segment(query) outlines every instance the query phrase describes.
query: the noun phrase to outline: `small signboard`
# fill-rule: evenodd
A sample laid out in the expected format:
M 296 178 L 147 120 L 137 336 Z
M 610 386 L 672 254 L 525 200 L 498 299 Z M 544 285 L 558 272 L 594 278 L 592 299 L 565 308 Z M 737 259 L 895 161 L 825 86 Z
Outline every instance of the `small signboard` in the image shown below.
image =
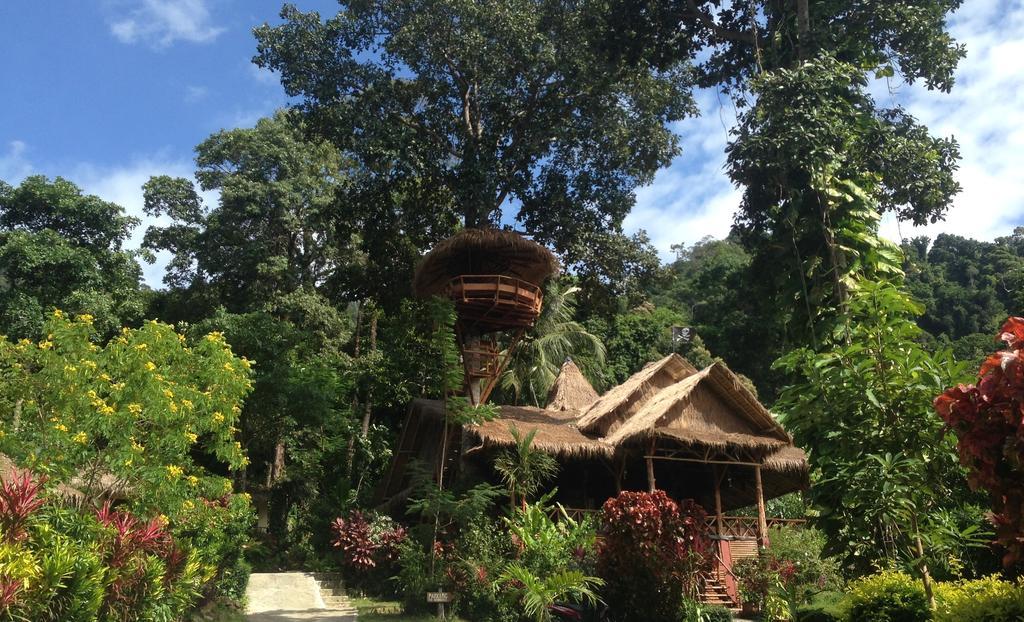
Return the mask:
M 453 597 L 451 593 L 447 592 L 427 592 L 427 603 L 450 603 L 453 601 Z

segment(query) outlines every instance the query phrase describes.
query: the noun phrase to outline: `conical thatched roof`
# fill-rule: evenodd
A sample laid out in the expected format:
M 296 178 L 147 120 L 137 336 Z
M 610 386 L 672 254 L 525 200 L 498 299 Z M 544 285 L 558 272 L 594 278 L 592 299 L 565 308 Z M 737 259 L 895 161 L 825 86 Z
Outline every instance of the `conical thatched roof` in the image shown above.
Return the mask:
M 575 411 L 582 411 L 588 407 L 597 400 L 599 396 L 590 383 L 571 359 L 567 359 L 564 363 L 548 394 L 546 409 L 560 411 L 570 410 Z
M 558 271 L 558 263 L 552 252 L 545 247 L 514 232 L 496 229 L 464 229 L 435 246 L 421 261 L 417 267 L 413 285 L 417 296 L 425 297 L 443 293 L 453 277 L 463 275 L 502 275 L 517 278 L 538 286 Z

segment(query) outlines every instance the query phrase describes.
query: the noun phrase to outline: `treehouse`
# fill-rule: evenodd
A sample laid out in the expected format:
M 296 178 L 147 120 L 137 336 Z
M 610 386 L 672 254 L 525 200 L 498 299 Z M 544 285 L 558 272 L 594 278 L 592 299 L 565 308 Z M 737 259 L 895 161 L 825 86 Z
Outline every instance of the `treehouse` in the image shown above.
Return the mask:
M 485 402 L 496 384 L 511 352 L 515 349 L 524 331 L 531 328 L 541 313 L 543 298 L 542 284 L 559 269 L 556 259 L 548 249 L 511 231 L 492 229 L 465 229 L 433 248 L 418 265 L 414 279 L 414 291 L 418 297 L 441 296 L 452 299 L 457 313 L 456 332 L 465 370 L 465 391 L 473 406 Z
M 547 408 L 500 405 L 497 419 L 460 428 L 444 423 L 442 401 L 413 400 L 396 456 L 381 490 L 386 498 L 400 498 L 407 493 L 408 480 L 396 466 L 414 456 L 429 464 L 439 465 L 442 459 L 438 447 L 447 447 L 444 458 L 448 473 L 461 472 L 463 476 L 499 482 L 492 466 L 499 453 L 515 444 L 512 431 L 535 432 L 532 447 L 555 457 L 562 466 L 556 480 L 548 483 L 559 490 L 556 499 L 577 516 L 599 511 L 604 501 L 624 490 L 665 490 L 674 500 L 694 499 L 708 511 L 708 526 L 716 545 L 715 571 L 705 579 L 705 600 L 734 607 L 739 599 L 732 566 L 740 558 L 756 556 L 759 548 L 767 544 L 769 526 L 788 521 L 766 517 L 765 501 L 807 487 L 808 468 L 805 454 L 737 376 L 719 362 L 699 371 L 683 358 L 673 354 L 651 364 L 600 397 L 572 362 L 567 360 L 548 397 Z M 757 508 L 751 517 L 729 514 L 740 508 Z

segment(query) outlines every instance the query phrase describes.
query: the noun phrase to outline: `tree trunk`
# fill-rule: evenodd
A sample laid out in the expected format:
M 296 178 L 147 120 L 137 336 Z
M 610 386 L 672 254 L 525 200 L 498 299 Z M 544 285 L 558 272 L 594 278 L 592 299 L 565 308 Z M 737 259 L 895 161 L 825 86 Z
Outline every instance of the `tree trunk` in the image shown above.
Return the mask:
M 805 55 L 807 51 L 809 31 L 809 0 L 796 0 L 797 18 L 798 45 L 797 50 L 799 62 L 805 60 Z
M 356 311 L 353 358 L 357 363 L 360 357 L 362 314 L 362 302 L 356 301 Z M 355 441 L 355 434 L 351 433 L 347 442 L 346 457 L 346 476 L 351 477 L 355 449 L 354 445 Z M 353 417 L 359 410 L 358 386 L 353 391 L 351 410 Z
M 918 568 L 921 573 L 924 591 L 928 602 L 929 607 L 932 611 L 936 608 L 936 604 L 933 587 L 933 583 L 927 563 L 924 558 L 924 550 L 923 543 L 921 538 L 916 513 L 911 516 L 914 532 L 915 542 L 917 553 L 919 560 Z

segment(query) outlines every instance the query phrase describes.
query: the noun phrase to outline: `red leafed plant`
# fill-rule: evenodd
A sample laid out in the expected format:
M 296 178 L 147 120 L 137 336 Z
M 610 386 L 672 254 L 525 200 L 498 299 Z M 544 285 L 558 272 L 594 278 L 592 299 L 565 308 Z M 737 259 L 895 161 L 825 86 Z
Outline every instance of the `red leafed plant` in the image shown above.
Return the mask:
M 339 517 L 334 520 L 331 526 L 334 537 L 332 541 L 333 546 L 341 550 L 344 564 L 355 570 L 363 572 L 368 571 L 385 562 L 397 560 L 398 546 L 407 536 L 404 527 L 380 523 L 371 523 L 363 513 L 357 510 L 350 513 L 347 518 Z
M 44 500 L 40 494 L 42 479 L 34 479 L 28 470 L 14 469 L 8 477 L 3 480 L 0 486 L 0 524 L 3 540 L 9 543 L 21 541 L 27 537 L 26 525 L 30 515 L 43 505 Z
M 653 622 L 676 620 L 684 596 L 694 597 L 699 587 L 699 576 L 711 561 L 711 543 L 707 533 L 706 512 L 690 499 L 678 504 L 660 490 L 652 493 L 638 492 L 624 492 L 604 503 L 602 519 L 602 536 L 598 550 L 598 572 L 607 584 L 603 594 L 610 608 L 628 615 L 628 620 L 645 620 Z
M 961 462 L 969 471 L 969 482 L 973 489 L 982 488 L 988 490 L 992 498 L 992 520 L 995 527 L 997 542 L 1006 549 L 1003 561 L 1007 566 L 1024 560 L 1024 352 L 1024 317 L 1011 317 L 1004 324 L 999 337 L 1006 345 L 1006 349 L 990 355 L 981 366 L 977 384 L 959 386 L 948 389 L 934 401 L 934 408 L 958 438 L 957 446 Z

